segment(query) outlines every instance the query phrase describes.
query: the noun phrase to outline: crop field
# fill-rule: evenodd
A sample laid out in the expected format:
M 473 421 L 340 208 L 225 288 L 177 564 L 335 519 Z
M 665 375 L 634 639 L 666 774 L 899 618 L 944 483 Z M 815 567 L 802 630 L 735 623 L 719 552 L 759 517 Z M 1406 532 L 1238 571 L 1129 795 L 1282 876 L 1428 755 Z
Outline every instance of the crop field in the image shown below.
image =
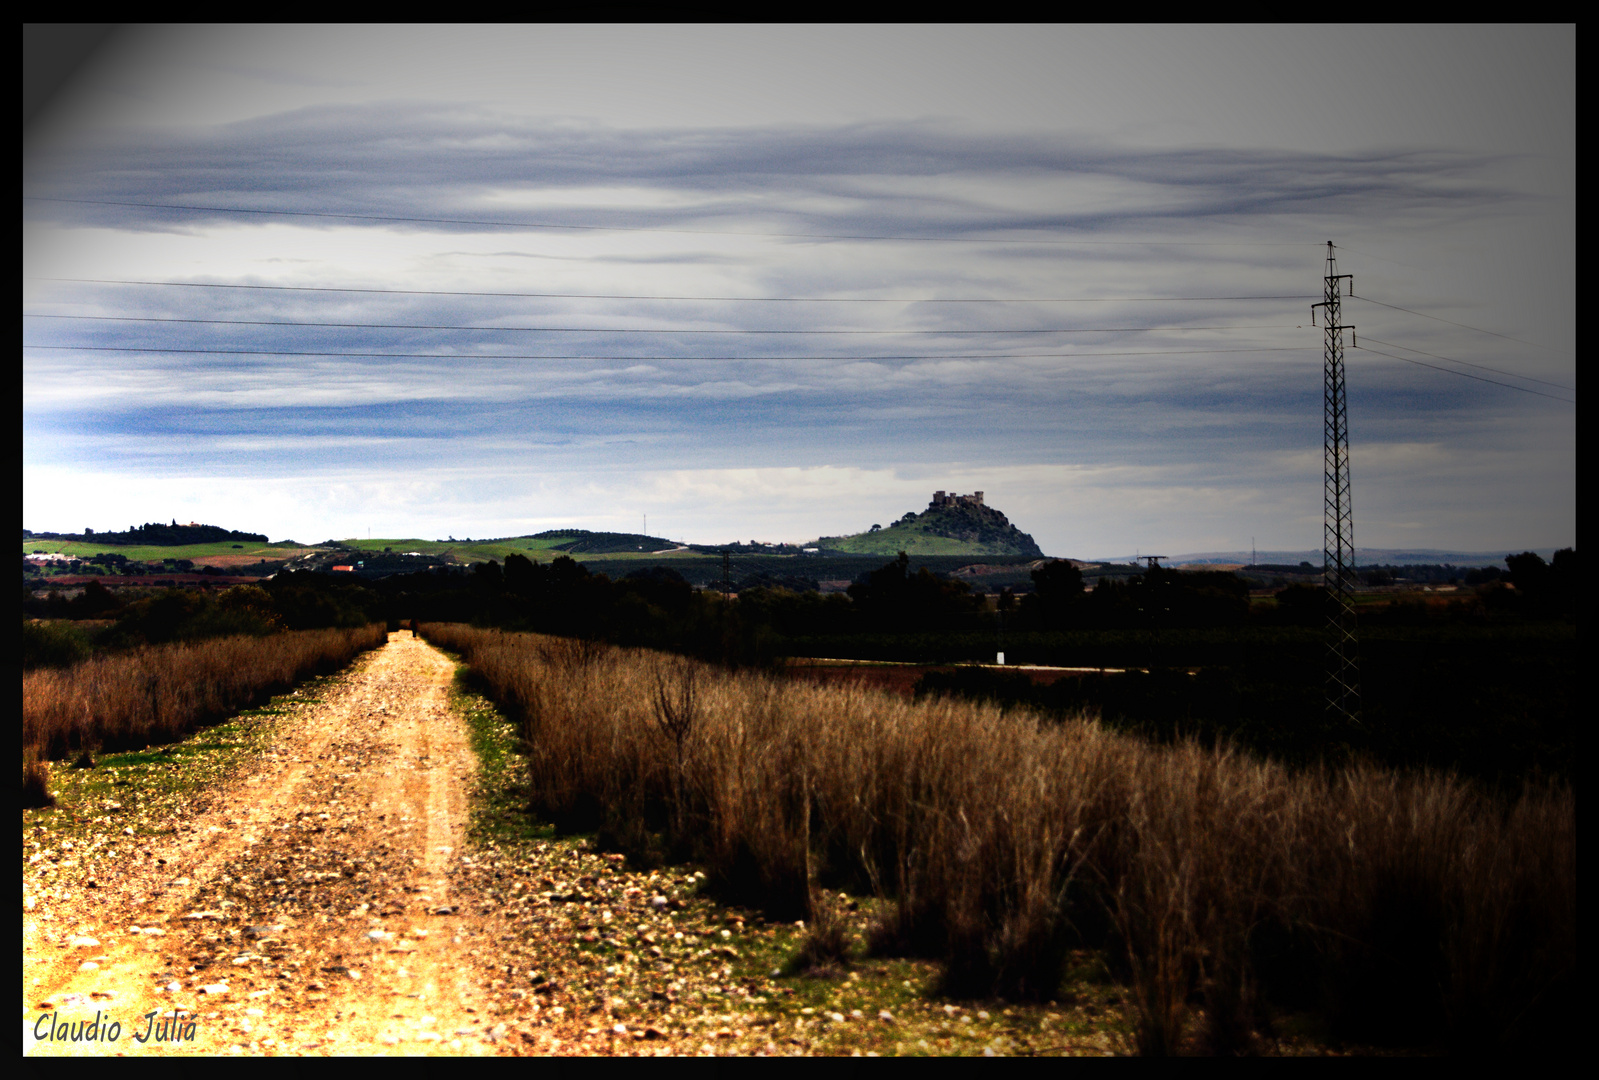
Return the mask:
M 119 545 L 70 541 L 42 540 L 23 541 L 23 554 L 56 553 L 83 558 L 102 553 L 123 555 L 129 560 L 146 562 L 168 559 L 186 559 L 200 563 L 224 564 L 221 560 L 237 562 L 255 562 L 261 560 L 281 560 L 295 557 L 314 549 L 294 544 L 273 544 L 220 542 L 172 546 L 150 545 Z

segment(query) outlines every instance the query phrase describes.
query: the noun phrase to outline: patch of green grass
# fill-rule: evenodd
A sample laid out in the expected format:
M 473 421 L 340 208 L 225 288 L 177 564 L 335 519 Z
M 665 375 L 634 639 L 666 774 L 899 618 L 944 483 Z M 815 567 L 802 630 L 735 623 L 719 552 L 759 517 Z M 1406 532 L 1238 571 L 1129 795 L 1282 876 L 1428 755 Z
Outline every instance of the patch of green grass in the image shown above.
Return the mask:
M 445 653 L 458 663 L 457 677 L 451 692 L 451 705 L 467 722 L 470 744 L 479 765 L 471 800 L 469 835 L 475 843 L 511 844 L 556 838 L 553 826 L 539 821 L 529 812 L 526 794 L 527 772 L 515 726 L 492 702 L 466 687 L 465 668 L 454 654 Z
M 142 751 L 105 755 L 99 759 L 99 767 L 107 769 L 128 768 L 167 763 L 169 759 L 167 750 L 147 750 Z
M 911 1056 L 975 1055 L 992 1045 L 997 1053 L 1034 1055 L 1125 1050 L 1131 1029 L 1124 1017 L 1123 991 L 1108 981 L 1108 969 L 1097 955 L 1085 953 L 1061 987 L 1060 998 L 1045 1005 L 1008 1003 L 1000 999 L 958 999 L 940 994 L 940 965 L 925 959 L 868 957 L 864 945 L 868 927 L 880 914 L 884 901 L 838 896 L 857 910 L 841 913 L 850 943 L 850 969 L 833 968 L 812 972 L 788 972 L 770 980 L 777 992 L 768 1008 L 777 1015 L 779 1029 L 804 1032 L 811 1053 L 868 1054 Z M 740 944 L 753 971 L 781 969 L 800 951 L 807 930 L 793 925 L 766 927 L 753 923 Z M 844 1022 L 833 1021 L 830 1014 L 845 1016 Z M 878 1019 L 886 1011 L 892 1020 Z

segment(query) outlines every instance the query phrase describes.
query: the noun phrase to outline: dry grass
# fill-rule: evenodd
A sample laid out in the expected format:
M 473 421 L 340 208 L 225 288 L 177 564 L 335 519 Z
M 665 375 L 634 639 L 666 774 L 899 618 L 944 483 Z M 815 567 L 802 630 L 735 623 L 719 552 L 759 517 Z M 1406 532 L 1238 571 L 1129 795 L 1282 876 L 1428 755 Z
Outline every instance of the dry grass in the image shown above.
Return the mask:
M 797 949 L 786 966 L 790 973 L 827 976 L 841 974 L 851 967 L 849 928 L 840 899 L 828 895 L 826 890 L 814 889 L 810 898 L 810 918 L 805 925 L 806 931 Z
M 99 749 L 115 750 L 175 739 L 206 722 L 227 716 L 263 696 L 317 673 L 334 669 L 386 640 L 381 625 L 357 630 L 325 630 L 286 632 L 264 638 L 236 637 L 142 648 L 130 653 L 98 656 L 66 669 L 38 669 L 23 674 L 22 740 L 25 754 L 57 759 L 72 755 L 90 760 Z
M 1083 720 L 1058 724 L 973 703 L 912 702 L 858 687 L 803 686 L 725 672 L 656 654 L 426 623 L 421 633 L 464 656 L 493 695 L 521 715 L 535 808 L 569 828 L 593 829 L 641 858 L 660 845 L 701 860 L 721 893 L 784 918 L 813 917 L 816 883 L 864 888 L 893 901 L 872 942 L 876 950 L 941 958 L 948 992 L 1037 999 L 1057 997 L 1071 949 L 1105 949 L 1137 1002 L 1143 1053 L 1250 1053 L 1260 1048 L 1276 1011 L 1315 1012 L 1348 1037 L 1498 1049 L 1559 1041 L 1575 972 L 1575 798 L 1570 788 L 1534 785 L 1509 805 L 1448 776 L 1403 776 L 1369 767 L 1301 774 L 1224 749 L 1150 745 Z
M 25 746 L 23 754 L 22 775 L 22 809 L 36 809 L 55 805 L 56 800 L 50 788 L 49 762 L 41 761 L 33 748 Z

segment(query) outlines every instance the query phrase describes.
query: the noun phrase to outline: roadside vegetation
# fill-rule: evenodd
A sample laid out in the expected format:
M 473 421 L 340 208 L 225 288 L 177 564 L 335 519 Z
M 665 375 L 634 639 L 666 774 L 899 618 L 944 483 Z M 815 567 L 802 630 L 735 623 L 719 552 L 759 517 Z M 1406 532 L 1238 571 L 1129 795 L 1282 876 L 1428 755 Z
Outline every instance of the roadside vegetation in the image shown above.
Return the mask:
M 1124 1054 L 1130 1045 L 1125 994 L 1092 955 L 1076 953 L 1059 1001 L 1011 1002 L 938 997 L 939 965 L 925 958 L 863 955 L 881 905 L 870 895 L 816 889 L 810 923 L 772 918 L 758 908 L 720 903 L 702 868 L 635 854 L 630 866 L 620 852 L 600 858 L 601 837 L 556 826 L 529 803 L 527 757 L 518 724 L 479 691 L 485 687 L 463 664 L 451 703 L 467 722 L 479 768 L 471 806 L 472 863 L 493 895 L 504 895 L 553 904 L 573 918 L 548 920 L 502 957 L 536 957 L 532 980 L 538 1002 L 576 1001 L 590 1019 L 589 1037 L 601 1037 L 620 1023 L 647 1053 L 735 1055 L 792 1053 L 865 1056 L 1006 1055 L 1030 1056 Z M 537 1045 L 545 1051 L 583 1053 L 580 1047 Z M 642 906 L 640 913 L 609 920 L 608 915 Z M 663 903 L 639 904 L 646 897 L 660 897 Z
M 305 679 L 334 669 L 384 641 L 384 625 L 374 623 L 360 588 L 307 585 L 300 575 L 290 575 L 266 588 L 244 584 L 223 590 L 171 588 L 135 599 L 90 581 L 75 599 L 47 601 L 58 618 L 30 618 L 26 589 L 22 625 L 23 712 L 22 741 L 24 806 L 49 805 L 49 760 L 73 758 L 90 765 L 99 751 L 137 748 L 178 738 Z
M 1478 1052 L 1568 1046 L 1575 1038 L 1575 794 L 1562 784 L 1530 782 L 1512 796 L 1495 795 L 1446 773 L 1396 773 L 1371 766 L 1290 769 L 1182 738 L 1162 746 L 1112 731 L 1094 721 L 943 698 L 916 703 L 861 688 L 799 686 L 753 672 L 729 673 L 686 658 L 535 635 L 426 623 L 423 636 L 463 657 L 477 686 L 517 720 L 522 732 L 531 809 L 561 832 L 594 831 L 599 842 L 644 866 L 690 858 L 704 867 L 714 895 L 810 926 L 801 964 L 824 967 L 860 956 L 840 940 L 827 889 L 872 897 L 866 949 L 877 958 L 918 957 L 939 961 L 943 994 L 1053 1001 L 1086 955 L 1103 964 L 1136 1005 L 1135 1046 L 1144 1053 L 1250 1053 L 1292 1028 L 1360 1042 Z
M 73 759 L 82 766 L 92 766 L 100 753 L 140 748 L 172 741 L 313 676 L 334 671 L 364 651 L 382 644 L 386 637 L 382 624 L 359 628 L 285 632 L 262 638 L 236 636 L 149 646 L 91 657 L 66 668 L 41 667 L 23 674 L 22 738 L 24 806 L 49 804 L 48 760 Z

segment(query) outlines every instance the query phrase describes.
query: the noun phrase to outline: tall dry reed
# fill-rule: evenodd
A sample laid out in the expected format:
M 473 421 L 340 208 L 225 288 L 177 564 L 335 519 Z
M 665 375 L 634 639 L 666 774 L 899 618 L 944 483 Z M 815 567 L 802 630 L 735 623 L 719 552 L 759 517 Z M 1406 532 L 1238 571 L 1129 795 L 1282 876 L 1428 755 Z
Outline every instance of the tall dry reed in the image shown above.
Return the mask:
M 23 747 L 49 759 L 89 749 L 141 747 L 150 743 L 174 739 L 209 721 L 220 718 L 319 672 L 333 671 L 387 639 L 382 625 L 359 629 L 292 631 L 265 637 L 236 637 L 145 647 L 126 653 L 101 655 L 65 669 L 40 669 L 23 674 Z
M 1151 745 L 1084 720 L 1055 723 L 974 703 L 920 702 L 855 687 L 789 685 L 755 673 L 732 674 L 658 654 L 449 625 L 423 625 L 423 635 L 462 654 L 492 694 L 522 718 L 534 807 L 573 827 L 601 829 L 613 842 L 640 850 L 663 832 L 674 851 L 700 859 L 723 891 L 788 917 L 810 910 L 817 883 L 867 885 L 895 903 L 874 937 L 877 949 L 941 957 L 950 991 L 1048 999 L 1058 993 L 1070 949 L 1106 948 L 1131 987 L 1143 1053 L 1245 1053 L 1257 1048 L 1274 1008 L 1319 1009 L 1346 1034 L 1502 1048 L 1548 1039 L 1575 974 L 1575 797 L 1568 787 L 1534 786 L 1508 805 L 1447 776 L 1404 776 L 1371 768 L 1296 773 L 1224 748 Z

